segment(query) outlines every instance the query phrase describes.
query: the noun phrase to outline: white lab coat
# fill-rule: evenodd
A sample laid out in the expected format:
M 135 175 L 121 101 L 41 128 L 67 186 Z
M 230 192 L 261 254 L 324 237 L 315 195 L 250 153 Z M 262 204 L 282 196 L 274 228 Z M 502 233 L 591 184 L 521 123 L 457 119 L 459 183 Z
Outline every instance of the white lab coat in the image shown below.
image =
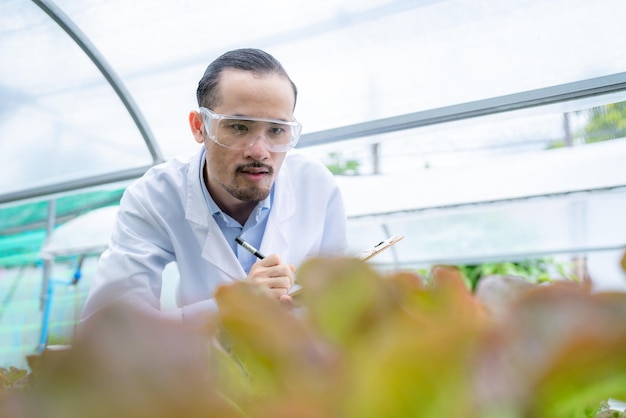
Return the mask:
M 199 152 L 188 158 L 177 158 L 152 168 L 140 179 L 127 188 L 122 198 L 117 220 L 108 249 L 102 255 L 81 316 L 82 321 L 109 303 L 116 301 L 128 302 L 139 308 L 155 312 L 159 310 L 163 268 L 171 262 L 176 260 L 180 275 L 177 310 L 169 311 L 166 315 L 191 321 L 198 313 L 217 309 L 213 297 L 218 286 L 244 279 L 246 274 L 213 218 L 204 199 L 199 181 L 200 159 L 203 154 Z M 320 162 L 311 160 L 296 151 L 287 154 L 276 180 L 273 203 L 259 251 L 266 254 L 278 253 L 282 262 L 298 266 L 307 258 L 320 255 L 340 255 L 345 253 L 347 247 L 345 210 L 340 191 L 332 175 Z

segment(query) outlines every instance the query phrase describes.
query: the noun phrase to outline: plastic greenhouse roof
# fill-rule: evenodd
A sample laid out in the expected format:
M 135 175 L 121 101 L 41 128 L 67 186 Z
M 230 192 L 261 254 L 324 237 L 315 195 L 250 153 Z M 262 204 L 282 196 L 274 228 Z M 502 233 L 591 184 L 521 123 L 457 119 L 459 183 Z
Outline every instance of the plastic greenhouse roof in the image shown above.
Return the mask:
M 281 61 L 300 89 L 296 116 L 305 126 L 299 149 L 325 160 L 332 151 L 362 161 L 363 170 L 368 170 L 372 143 L 379 144 L 381 179 L 410 174 L 413 164 L 447 165 L 451 155 L 465 157 L 459 169 L 476 157 L 463 154 L 469 149 L 524 151 L 539 149 L 563 133 L 563 113 L 577 114 L 590 107 L 626 100 L 626 37 L 622 36 L 626 3 L 621 0 L 518 0 L 514 2 L 457 0 L 267 1 L 238 0 L 227 2 L 152 0 L 94 0 L 86 2 L 71 0 L 3 0 L 0 4 L 0 56 L 12 58 L 0 60 L 0 256 L 10 264 L 23 256 L 30 263 L 44 240 L 46 201 L 55 198 L 58 224 L 95 206 L 105 206 L 120 198 L 122 182 L 133 179 L 155 163 L 192 150 L 197 146 L 188 133 L 187 115 L 195 106 L 195 87 L 207 64 L 227 49 L 255 46 L 269 51 Z M 345 182 L 353 205 L 364 198 L 358 186 Z M 576 190 L 579 180 L 571 177 L 562 187 Z M 596 167 L 602 166 L 603 156 L 595 159 Z M 489 114 L 501 114 L 507 117 L 491 119 Z M 90 187 L 114 184 L 105 190 Z
M 582 0 L 520 0 L 513 5 L 499 1 L 440 0 L 292 1 L 176 2 L 168 0 L 97 0 L 86 2 L 70 0 L 44 1 L 4 0 L 0 8 L 0 52 L 9 59 L 0 62 L 2 100 L 0 118 L 0 196 L 35 187 L 43 193 L 54 186 L 85 178 L 129 171 L 129 177 L 157 161 L 195 148 L 187 128 L 187 113 L 196 107 L 194 95 L 197 82 L 208 63 L 225 50 L 249 45 L 266 49 L 282 61 L 301 91 L 296 116 L 303 124 L 305 133 L 301 146 L 306 148 L 307 135 L 333 128 L 624 72 L 626 68 L 626 40 L 621 34 L 626 4 L 620 0 L 600 0 L 592 4 Z M 145 122 L 143 135 L 117 93 L 75 40 L 90 47 L 120 83 Z M 53 9 L 76 29 L 73 40 L 45 10 Z M 152 149 L 146 146 L 146 137 L 153 139 Z

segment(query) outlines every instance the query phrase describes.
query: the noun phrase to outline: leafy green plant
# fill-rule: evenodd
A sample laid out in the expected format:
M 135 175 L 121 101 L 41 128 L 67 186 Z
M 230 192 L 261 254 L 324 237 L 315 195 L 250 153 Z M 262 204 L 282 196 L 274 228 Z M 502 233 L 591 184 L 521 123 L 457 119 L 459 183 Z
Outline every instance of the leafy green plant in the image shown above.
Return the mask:
M 28 376 L 28 372 L 27 370 L 11 366 L 7 368 L 0 366 L 0 386 L 5 390 L 9 390 L 17 388 L 22 388 L 28 386 L 27 382 Z
M 614 139 L 626 136 L 626 102 L 620 102 L 592 108 L 587 111 L 589 120 L 584 129 L 583 135 L 586 143 L 591 143 Z
M 563 263 L 558 263 L 550 258 L 541 258 L 539 259 L 534 259 L 511 262 L 499 262 L 463 265 L 456 266 L 460 271 L 467 285 L 470 289 L 475 290 L 480 279 L 491 275 L 506 276 L 516 276 L 521 277 L 532 283 L 543 283 L 552 281 L 556 279 L 579 279 L 568 272 L 568 267 Z M 554 277 L 554 272 L 558 272 L 558 277 Z
M 28 397 L 10 398 L 10 389 L 0 400 L 0 417 L 163 417 L 312 418 L 369 417 L 560 418 L 624 416 L 607 405 L 607 399 L 626 399 L 626 293 L 591 293 L 585 282 L 561 281 L 537 285 L 524 280 L 520 287 L 495 279 L 483 282 L 479 296 L 467 288 L 458 268 L 435 267 L 430 283 L 410 272 L 381 275 L 364 262 L 354 259 L 315 259 L 300 267 L 299 278 L 304 289 L 295 309 L 277 302 L 249 283 L 242 281 L 220 287 L 216 295 L 220 315 L 202 330 L 148 316 L 125 306 L 114 306 L 92 317 L 69 349 L 43 353 L 33 365 L 33 380 Z M 490 286 L 498 286 L 498 292 L 483 291 Z M 508 286 L 504 302 L 499 291 Z M 13 414 L 5 412 L 10 403 Z
M 350 159 L 344 160 L 340 153 L 332 152 L 328 154 L 329 163 L 328 161 L 325 165 L 334 175 L 358 175 L 359 173 L 360 162 L 354 159 Z

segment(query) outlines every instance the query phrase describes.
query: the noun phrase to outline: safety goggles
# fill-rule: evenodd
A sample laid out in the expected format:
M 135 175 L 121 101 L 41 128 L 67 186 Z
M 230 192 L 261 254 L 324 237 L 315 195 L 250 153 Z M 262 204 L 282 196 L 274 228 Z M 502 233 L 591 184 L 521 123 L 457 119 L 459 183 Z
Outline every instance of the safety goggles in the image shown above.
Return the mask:
M 218 114 L 205 107 L 199 107 L 202 115 L 206 133 L 209 138 L 221 146 L 233 149 L 246 149 L 252 147 L 257 140 L 261 137 L 266 148 L 272 152 L 287 152 L 297 144 L 301 131 L 301 124 L 295 121 L 289 122 L 279 120 Z

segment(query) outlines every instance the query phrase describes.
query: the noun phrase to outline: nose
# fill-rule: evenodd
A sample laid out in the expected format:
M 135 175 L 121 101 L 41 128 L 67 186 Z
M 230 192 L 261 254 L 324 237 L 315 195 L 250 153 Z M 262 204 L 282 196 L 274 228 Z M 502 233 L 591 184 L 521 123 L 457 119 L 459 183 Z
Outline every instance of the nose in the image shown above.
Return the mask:
M 270 153 L 266 146 L 266 140 L 265 136 L 260 134 L 255 139 L 251 146 L 245 149 L 244 152 L 245 157 L 249 157 L 258 160 L 262 160 L 266 159 L 270 157 Z

